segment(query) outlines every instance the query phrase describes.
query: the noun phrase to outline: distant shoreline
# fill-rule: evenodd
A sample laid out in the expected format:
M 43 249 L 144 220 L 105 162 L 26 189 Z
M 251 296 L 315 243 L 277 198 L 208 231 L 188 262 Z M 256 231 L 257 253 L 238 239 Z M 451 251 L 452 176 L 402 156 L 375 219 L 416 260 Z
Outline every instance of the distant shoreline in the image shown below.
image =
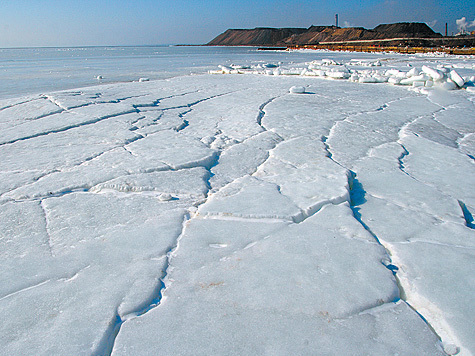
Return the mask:
M 426 23 L 395 23 L 378 25 L 373 29 L 367 29 L 360 27 L 353 27 L 343 28 L 335 26 L 311 26 L 307 28 L 265 28 L 243 29 L 229 29 L 222 33 L 206 44 L 208 46 L 249 46 L 287 48 L 293 49 L 300 48 L 332 49 L 336 46 L 359 46 L 366 47 L 375 46 L 379 47 L 386 46 L 392 47 L 431 48 L 435 49 L 441 48 L 460 49 L 475 48 L 475 35 L 451 36 L 444 36 L 435 32 Z

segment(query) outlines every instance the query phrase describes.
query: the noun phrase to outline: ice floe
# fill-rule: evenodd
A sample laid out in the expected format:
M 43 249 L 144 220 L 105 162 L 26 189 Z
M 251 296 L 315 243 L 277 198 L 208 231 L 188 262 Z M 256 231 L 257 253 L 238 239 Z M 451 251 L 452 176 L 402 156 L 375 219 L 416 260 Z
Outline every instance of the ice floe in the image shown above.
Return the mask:
M 332 79 L 348 80 L 359 83 L 388 83 L 393 85 L 410 86 L 411 88 L 418 89 L 422 94 L 428 91 L 420 91 L 422 87 L 427 88 L 438 88 L 444 90 L 466 89 L 472 87 L 474 82 L 471 77 L 462 77 L 453 67 L 448 65 L 435 68 L 424 64 L 420 69 L 413 67 L 408 71 L 403 71 L 399 69 L 388 69 L 384 70 L 380 60 L 373 61 L 357 60 L 353 59 L 345 63 L 340 63 L 328 58 L 324 58 L 321 60 L 317 60 L 307 63 L 305 68 L 275 68 L 277 65 L 272 65 L 273 70 L 266 69 L 268 65 L 249 66 L 244 68 L 234 69 L 223 66 L 219 66 L 221 70 L 212 70 L 208 72 L 211 74 L 237 74 L 294 75 Z M 289 92 L 296 93 L 301 93 L 301 89 L 295 89 L 298 87 L 292 87 Z M 381 67 L 381 69 L 367 69 L 364 67 Z
M 1 355 L 148 355 L 160 352 L 171 355 L 310 355 L 474 355 L 474 290 L 472 271 L 475 260 L 475 197 L 473 193 L 475 143 L 473 58 L 314 52 L 315 60 L 300 64 L 270 59 L 264 62 L 226 62 L 211 74 L 112 84 L 5 100 L 0 104 L 0 310 L 4 319 L 0 327 Z

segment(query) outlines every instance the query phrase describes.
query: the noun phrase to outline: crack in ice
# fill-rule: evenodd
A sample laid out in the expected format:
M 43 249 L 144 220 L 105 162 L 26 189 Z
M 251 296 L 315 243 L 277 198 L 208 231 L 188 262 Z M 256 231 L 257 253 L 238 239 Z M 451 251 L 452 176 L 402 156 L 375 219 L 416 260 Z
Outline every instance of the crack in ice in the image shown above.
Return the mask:
M 95 124 L 102 121 L 124 115 L 132 113 L 137 113 L 137 109 L 130 109 L 132 110 L 127 110 L 123 112 L 116 114 L 107 115 L 92 119 L 81 122 L 82 123 L 68 125 L 62 128 L 55 129 L 37 133 L 8 141 L 0 143 L 0 147 L 8 144 L 12 144 L 20 141 L 24 141 L 35 138 L 45 136 L 52 134 L 65 132 L 69 130 Z
M 0 111 L 24 104 L 40 100 L 43 98 L 41 97 L 37 97 L 39 98 L 35 98 L 27 99 L 28 100 L 18 102 L 10 105 L 5 105 L 7 106 L 0 107 Z
M 271 98 L 259 106 L 258 110 L 259 110 L 256 120 L 257 124 L 262 127 L 265 131 L 267 131 L 267 127 L 266 129 L 262 124 L 262 120 L 266 114 L 264 109 L 265 109 L 266 106 L 271 103 L 276 99 L 283 96 L 277 96 Z
M 399 267 L 393 264 L 391 258 L 392 253 L 388 247 L 384 244 L 383 244 L 379 238 L 363 220 L 360 212 L 358 206 L 364 204 L 366 201 L 364 197 L 366 193 L 363 188 L 363 187 L 356 178 L 356 174 L 351 171 L 350 186 L 350 191 L 351 201 L 350 206 L 353 212 L 355 218 L 363 227 L 377 242 L 380 245 L 385 249 L 388 260 L 384 262 L 382 262 L 385 267 L 392 272 L 399 290 L 399 298 L 405 302 L 424 322 L 440 341 L 441 338 L 433 327 L 424 316 L 407 301 L 407 296 L 401 281 L 397 274 Z
M 165 254 L 166 258 L 165 265 L 161 275 L 157 280 L 157 287 L 154 292 L 150 297 L 149 304 L 137 310 L 132 311 L 122 316 L 120 316 L 117 310 L 109 325 L 97 347 L 92 354 L 94 356 L 102 356 L 111 355 L 117 337 L 123 324 L 128 321 L 144 315 L 150 311 L 160 306 L 165 297 L 164 298 L 164 293 L 173 281 L 169 279 L 168 275 L 172 268 L 171 265 L 171 261 L 179 248 L 180 241 L 185 233 L 187 224 L 191 218 L 189 212 L 184 215 L 182 226 L 182 230 L 175 240 L 174 244 L 169 249 Z
M 196 90 L 194 91 L 193 91 L 182 93 L 156 99 L 150 104 L 133 104 L 133 105 L 136 109 L 143 108 L 157 107 L 160 103 L 162 101 L 168 99 L 170 99 L 196 93 L 200 92 L 200 90 Z
M 465 203 L 460 200 L 458 200 L 458 203 L 462 211 L 463 216 L 465 221 L 465 225 L 469 228 L 471 229 L 475 229 L 474 219 L 471 213 L 467 207 Z
M 405 158 L 410 155 L 410 153 L 403 144 L 399 144 L 402 149 L 403 150 L 400 156 L 397 158 L 398 162 L 398 166 L 399 170 L 412 179 L 418 181 L 417 179 L 410 174 L 405 170 L 404 161 Z
M 43 281 L 42 281 L 30 286 L 23 288 L 0 297 L 0 301 L 2 301 L 6 299 L 19 294 L 41 286 L 46 284 L 52 281 L 52 279 L 47 279 Z
M 90 265 L 86 265 L 88 266 L 83 267 L 78 270 L 74 271 L 63 276 L 58 277 L 54 278 L 49 278 L 31 285 L 19 289 L 0 297 L 0 301 L 4 300 L 24 292 L 40 287 L 48 283 L 57 281 L 58 282 L 68 282 L 74 279 L 82 272 L 90 267 Z

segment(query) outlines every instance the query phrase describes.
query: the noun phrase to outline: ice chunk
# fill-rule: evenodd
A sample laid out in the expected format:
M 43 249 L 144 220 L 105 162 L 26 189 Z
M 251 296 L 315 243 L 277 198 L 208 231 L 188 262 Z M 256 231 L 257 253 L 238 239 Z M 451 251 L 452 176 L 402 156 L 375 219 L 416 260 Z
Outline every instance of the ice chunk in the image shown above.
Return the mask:
M 400 81 L 400 84 L 403 85 L 413 85 L 414 82 L 424 82 L 428 80 L 429 80 L 429 76 L 428 76 L 425 74 L 421 74 L 419 75 L 414 75 Z
M 459 353 L 460 352 L 460 348 L 453 344 L 448 343 L 444 343 L 446 344 L 443 344 L 444 351 L 449 355 L 455 355 Z
M 361 83 L 379 83 L 379 82 L 376 77 L 370 76 L 360 76 L 358 82 Z
M 248 65 L 243 65 L 231 64 L 231 67 L 235 69 L 249 69 L 252 67 Z
M 413 77 L 414 76 L 418 76 L 419 74 L 419 72 L 416 67 L 414 67 L 406 73 L 406 77 L 409 78 Z
M 449 74 L 451 80 L 459 87 L 463 87 L 464 83 L 465 84 L 464 80 L 455 70 L 451 70 Z
M 447 78 L 446 81 L 440 82 L 441 83 L 436 83 L 436 86 L 442 89 L 447 90 L 453 90 L 457 89 L 457 84 L 449 78 Z
M 325 74 L 329 77 L 335 79 L 348 79 L 350 76 L 351 75 L 347 72 L 341 71 L 329 71 Z
M 163 201 L 168 201 L 172 200 L 172 198 L 171 194 L 167 193 L 162 193 L 159 197 L 160 200 Z
M 406 73 L 396 69 L 390 69 L 385 72 L 385 75 L 388 76 L 398 78 L 406 78 Z
M 290 94 L 291 93 L 296 94 L 300 94 L 305 93 L 305 87 L 301 86 L 294 86 L 289 89 Z
M 230 67 L 225 66 L 221 65 L 217 66 L 220 68 L 223 74 L 230 74 L 233 69 Z
M 444 73 L 436 69 L 428 67 L 429 66 L 423 65 L 422 67 L 422 71 L 428 75 L 435 81 L 440 80 L 444 78 Z
M 390 77 L 388 80 L 389 83 L 392 84 L 396 85 L 400 84 L 401 80 L 401 78 L 394 77 Z
M 326 58 L 324 58 L 320 61 L 326 65 L 339 65 L 337 66 L 341 65 L 341 64 L 332 59 Z

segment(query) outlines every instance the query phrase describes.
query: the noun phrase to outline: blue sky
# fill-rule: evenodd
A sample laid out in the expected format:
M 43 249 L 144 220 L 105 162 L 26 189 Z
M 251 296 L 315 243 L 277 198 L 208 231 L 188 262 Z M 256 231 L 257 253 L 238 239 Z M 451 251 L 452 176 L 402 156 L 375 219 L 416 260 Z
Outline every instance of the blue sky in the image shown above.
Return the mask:
M 198 44 L 207 42 L 228 28 L 278 27 L 308 27 L 312 25 L 329 25 L 334 23 L 334 15 L 338 12 L 341 26 L 360 26 L 373 29 L 377 24 L 408 21 L 427 22 L 435 31 L 443 33 L 445 29 L 445 22 L 449 22 L 449 33 L 457 32 L 455 20 L 465 16 L 468 22 L 475 21 L 475 0 L 387 0 L 383 1 L 371 0 L 312 1 L 302 0 L 264 0 L 260 1 L 238 0 L 210 0 L 167 0 L 0 0 L 0 47 L 45 46 L 125 45 L 182 44 Z

